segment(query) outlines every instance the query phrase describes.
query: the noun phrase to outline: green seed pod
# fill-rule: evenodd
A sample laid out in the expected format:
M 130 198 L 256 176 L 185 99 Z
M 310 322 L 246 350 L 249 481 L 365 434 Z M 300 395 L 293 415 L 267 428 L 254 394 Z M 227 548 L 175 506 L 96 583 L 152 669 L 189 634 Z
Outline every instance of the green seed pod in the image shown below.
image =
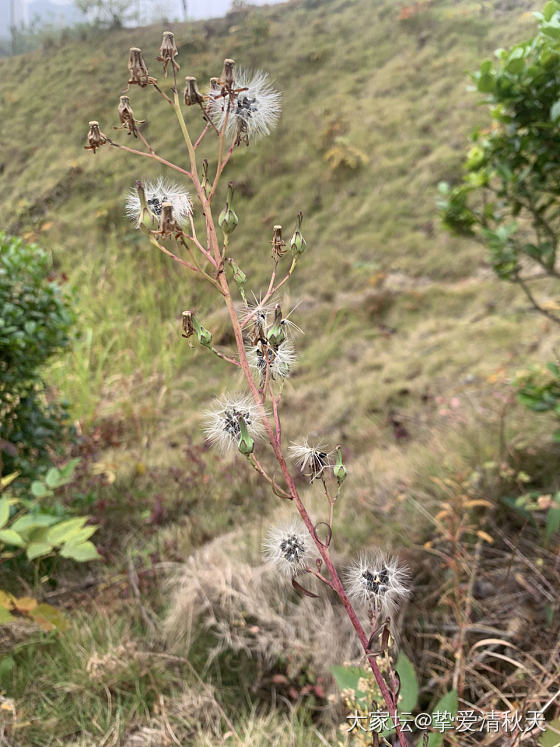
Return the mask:
M 336 463 L 333 469 L 333 473 L 337 480 L 339 486 L 343 483 L 347 475 L 347 470 L 342 460 L 342 454 L 341 447 L 337 445 L 337 456 Z
M 238 444 L 238 449 L 243 455 L 248 456 L 254 451 L 254 439 L 250 436 L 244 419 L 241 415 L 237 417 L 240 430 L 240 436 Z
M 293 257 L 303 254 L 305 250 L 306 242 L 302 235 L 300 230 L 303 218 L 302 212 L 300 211 L 297 217 L 297 225 L 293 235 L 290 241 L 290 247 Z
M 234 192 L 233 183 L 228 183 L 228 190 L 226 204 L 219 216 L 218 222 L 220 227 L 226 236 L 233 232 L 239 222 L 238 218 L 232 207 L 233 193 Z
M 247 277 L 246 275 L 236 263 L 232 258 L 227 258 L 232 267 L 233 271 L 233 278 L 237 285 L 242 286 L 246 283 Z
M 267 336 L 268 343 L 276 350 L 286 339 L 286 334 L 284 326 L 282 323 L 282 312 L 279 304 L 276 304 L 274 322 L 272 326 L 269 330 Z
M 210 347 L 212 342 L 212 336 L 211 332 L 198 322 L 194 315 L 192 315 L 192 324 L 197 335 L 199 343 L 207 347 Z

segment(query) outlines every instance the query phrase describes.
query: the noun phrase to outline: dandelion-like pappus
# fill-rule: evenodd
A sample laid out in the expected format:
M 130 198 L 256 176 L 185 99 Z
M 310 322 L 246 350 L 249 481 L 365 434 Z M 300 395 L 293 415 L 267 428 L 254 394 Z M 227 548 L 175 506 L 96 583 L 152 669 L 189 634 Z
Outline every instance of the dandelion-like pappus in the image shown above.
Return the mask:
M 241 436 L 240 418 L 242 419 L 251 438 L 255 440 L 262 438 L 264 431 L 259 415 L 259 411 L 251 397 L 230 395 L 216 401 L 213 408 L 205 414 L 205 425 L 204 430 L 209 441 L 218 446 L 223 452 L 238 447 Z
M 409 594 L 408 581 L 408 570 L 396 559 L 377 551 L 372 553 L 363 553 L 346 572 L 347 588 L 349 597 L 368 603 L 370 607 L 384 618 L 393 616 L 400 602 L 404 600 Z
M 309 446 L 307 439 L 301 444 L 294 443 L 289 448 L 289 452 L 299 468 L 312 482 L 323 475 L 326 470 L 332 467 L 332 452 L 324 451 L 323 446 Z
M 307 568 L 312 554 L 312 549 L 308 533 L 302 522 L 295 521 L 289 524 L 271 528 L 266 535 L 263 545 L 263 552 L 267 561 L 283 574 L 287 576 L 294 576 Z
M 247 145 L 260 137 L 268 135 L 278 122 L 281 110 L 281 94 L 271 86 L 268 74 L 259 71 L 253 75 L 248 71 L 238 70 L 231 88 L 220 87 L 218 81 L 214 80 L 208 93 L 208 102 L 207 111 L 218 131 L 226 124 L 226 134 L 234 138 L 237 145 L 243 143 Z
M 161 218 L 163 205 L 167 203 L 171 205 L 174 219 L 178 225 L 183 225 L 192 213 L 192 205 L 189 193 L 181 187 L 161 178 L 153 182 L 145 182 L 144 189 L 147 206 L 156 218 Z M 125 205 L 126 215 L 139 227 L 142 220 L 142 204 L 136 188 L 129 192 Z

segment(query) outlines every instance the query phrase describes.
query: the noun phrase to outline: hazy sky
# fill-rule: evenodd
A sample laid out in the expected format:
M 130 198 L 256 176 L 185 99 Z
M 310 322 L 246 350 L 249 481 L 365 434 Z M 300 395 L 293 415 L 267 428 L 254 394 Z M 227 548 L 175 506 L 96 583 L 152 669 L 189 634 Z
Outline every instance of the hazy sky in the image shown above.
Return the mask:
M 231 5 L 231 0 L 187 0 L 188 18 L 198 19 L 222 16 L 228 11 Z M 147 13 L 154 9 L 163 8 L 172 16 L 183 17 L 183 5 L 181 0 L 137 0 L 137 4 Z M 29 21 L 27 10 L 31 0 L 15 0 L 16 12 L 19 20 Z M 282 0 L 252 0 L 251 4 L 261 5 L 269 3 L 279 2 Z M 72 5 L 74 0 L 50 0 L 56 5 Z M 10 0 L 0 0 L 1 4 L 9 5 Z

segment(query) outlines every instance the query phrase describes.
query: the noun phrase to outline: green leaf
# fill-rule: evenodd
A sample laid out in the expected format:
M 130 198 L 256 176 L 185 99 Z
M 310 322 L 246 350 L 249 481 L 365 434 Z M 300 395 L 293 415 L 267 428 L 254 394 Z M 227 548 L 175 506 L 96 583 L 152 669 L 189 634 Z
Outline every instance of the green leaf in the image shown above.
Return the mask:
M 560 100 L 558 100 L 551 106 L 550 113 L 550 119 L 552 122 L 556 122 L 560 117 Z
M 545 21 L 549 22 L 557 9 L 556 3 L 552 0 L 549 0 L 545 5 L 543 10 L 542 15 Z
M 556 494 L 555 499 L 556 505 L 552 505 L 549 509 L 547 513 L 545 533 L 546 543 L 548 544 L 553 534 L 560 530 L 560 504 L 558 500 L 558 494 Z
M 398 705 L 399 709 L 405 712 L 412 712 L 417 704 L 418 692 L 418 682 L 414 667 L 411 661 L 402 651 L 399 655 L 395 668 L 398 673 L 400 678 L 401 686 Z
M 370 675 L 367 671 L 358 667 L 347 667 L 337 665 L 330 667 L 330 671 L 334 678 L 338 687 L 342 691 L 349 689 L 354 692 L 357 701 L 365 700 L 366 694 L 362 691 L 358 689 L 358 683 L 361 678 L 367 679 Z
M 29 560 L 33 560 L 39 557 L 44 556 L 48 554 L 52 551 L 53 547 L 52 545 L 46 542 L 31 542 L 27 548 L 27 556 Z
M 495 85 L 495 80 L 493 76 L 489 73 L 483 73 L 478 76 L 477 83 L 477 88 L 480 92 L 485 93 L 490 93 L 494 91 Z
M 0 528 L 4 527 L 7 522 L 9 518 L 10 510 L 10 502 L 7 497 L 0 498 Z
M 42 603 L 30 610 L 29 615 L 31 617 L 46 630 L 51 630 L 55 629 L 61 631 L 66 630 L 69 626 L 68 620 L 62 611 L 46 603 Z
M 6 623 L 11 621 L 15 619 L 13 615 L 5 608 L 4 607 L 0 607 L 0 624 Z
M 51 527 L 46 537 L 47 541 L 55 545 L 61 544 L 70 540 L 73 534 L 79 532 L 89 517 L 81 516 L 64 521 Z
M 51 467 L 48 471 L 45 478 L 46 485 L 50 488 L 55 488 L 59 486 L 60 482 L 60 474 L 59 470 L 55 467 Z
M 446 727 L 446 731 L 453 727 L 454 719 L 458 709 L 458 695 L 456 690 L 451 690 L 440 699 L 435 706 L 432 712 L 432 727 L 438 724 Z M 439 747 L 443 742 L 443 733 L 434 732 L 429 735 L 428 743 L 428 747 Z M 439 718 L 434 714 L 440 714 Z
M 47 514 L 25 514 L 19 518 L 12 524 L 11 528 L 20 533 L 29 531 L 38 527 L 47 527 L 57 522 L 57 517 Z
M 560 743 L 560 718 L 557 718 L 549 723 L 546 729 L 540 739 L 540 747 L 557 747 Z
M 90 540 L 79 544 L 65 544 L 60 551 L 60 555 L 63 557 L 72 559 L 80 562 L 84 562 L 102 559 L 94 545 Z
M 515 57 L 517 58 L 510 59 L 505 68 L 508 73 L 515 74 L 522 72 L 524 65 L 524 60 L 520 57 Z
M 39 499 L 48 496 L 52 495 L 52 491 L 49 490 L 42 482 L 38 481 L 34 481 L 31 485 L 31 491 L 34 496 Z
M 19 547 L 24 547 L 26 543 L 23 539 L 17 532 L 9 528 L 4 530 L 0 530 L 0 541 L 6 544 L 13 545 Z

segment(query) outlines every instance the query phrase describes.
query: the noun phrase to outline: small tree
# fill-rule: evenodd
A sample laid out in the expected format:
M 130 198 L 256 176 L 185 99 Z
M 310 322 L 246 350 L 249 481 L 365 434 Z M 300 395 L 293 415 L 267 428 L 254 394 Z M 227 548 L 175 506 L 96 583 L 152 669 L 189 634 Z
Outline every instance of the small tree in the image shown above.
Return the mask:
M 49 462 L 49 450 L 59 445 L 65 428 L 66 415 L 64 407 L 59 404 L 49 404 L 45 397 L 45 385 L 41 376 L 41 369 L 50 358 L 69 344 L 69 333 L 75 318 L 67 299 L 60 286 L 49 277 L 50 263 L 47 254 L 34 245 L 25 245 L 20 239 L 10 238 L 0 232 L 0 475 L 18 471 L 26 476 L 34 476 L 41 466 Z
M 118 28 L 131 19 L 136 13 L 136 3 L 132 0 L 74 0 L 76 7 L 93 21 L 114 28 Z
M 463 178 L 458 185 L 440 184 L 443 225 L 458 235 L 475 237 L 488 247 L 493 269 L 499 278 L 520 285 L 535 309 L 553 321 L 560 323 L 560 314 L 545 300 L 539 281 L 560 278 L 556 262 L 560 229 L 560 0 L 549 0 L 541 13 L 535 13 L 540 27 L 535 37 L 508 50 L 496 50 L 497 61 L 485 60 L 472 76 L 478 90 L 490 106 L 492 122 L 490 129 L 477 128 L 472 135 L 473 144 L 466 157 Z

